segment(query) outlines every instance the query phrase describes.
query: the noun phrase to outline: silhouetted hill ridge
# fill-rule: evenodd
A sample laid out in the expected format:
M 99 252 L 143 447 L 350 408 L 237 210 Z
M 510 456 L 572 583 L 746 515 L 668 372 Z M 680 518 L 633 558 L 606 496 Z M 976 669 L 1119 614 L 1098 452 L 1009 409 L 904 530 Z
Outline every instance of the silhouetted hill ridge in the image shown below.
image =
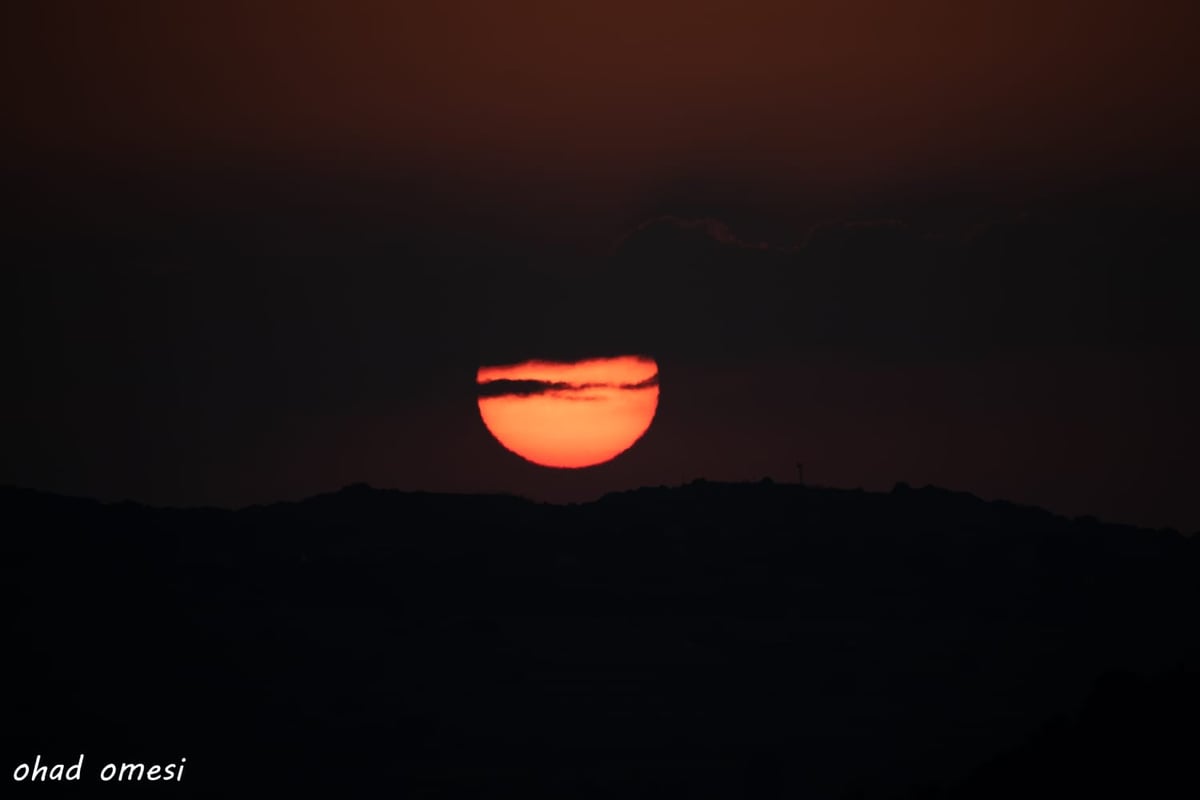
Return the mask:
M 554 505 L 506 495 L 454 495 L 374 489 L 361 484 L 298 501 L 237 509 L 173 509 L 63 497 L 26 489 L 0 488 L 0 568 L 16 609 L 6 633 L 15 673 L 4 711 L 3 751 L 14 764 L 36 752 L 144 753 L 143 759 L 190 756 L 195 796 L 314 787 L 348 796 L 375 796 L 381 789 L 416 796 L 632 797 L 667 793 L 693 797 L 886 796 L 890 788 L 929 784 L 964 787 L 971 771 L 1035 735 L 1048 721 L 1081 713 L 1096 682 L 1112 672 L 1193 674 L 1199 660 L 1200 546 L 1175 532 L 1110 525 L 931 487 L 872 492 L 786 484 L 698 482 L 612 493 L 586 504 Z M 1022 776 L 1031 768 L 1000 758 L 1000 769 Z
M 350 484 L 340 489 L 299 500 L 250 505 L 237 509 L 208 506 L 169 507 L 149 505 L 130 500 L 109 502 L 16 486 L 0 486 L 0 506 L 9 511 L 51 511 L 59 513 L 87 513 L 99 507 L 134 509 L 156 512 L 207 514 L 231 513 L 250 514 L 369 514 L 408 511 L 439 511 L 449 513 L 487 513 L 526 512 L 531 508 L 556 508 L 629 507 L 641 504 L 677 510 L 727 508 L 743 512 L 746 503 L 766 503 L 775 510 L 802 502 L 828 509 L 852 510 L 861 513 L 924 511 L 945 520 L 966 520 L 992 516 L 1005 521 L 1040 522 L 1048 531 L 1074 525 L 1093 530 L 1135 532 L 1192 538 L 1196 535 L 1169 528 L 1151 528 L 1101 521 L 1089 516 L 1070 518 L 1038 507 L 1001 500 L 986 501 L 971 493 L 927 485 L 918 489 L 899 482 L 888 492 L 769 482 L 726 482 L 698 479 L 680 486 L 653 486 L 608 493 L 593 501 L 563 505 L 534 501 L 520 495 L 487 493 L 447 493 L 376 488 L 364 483 Z

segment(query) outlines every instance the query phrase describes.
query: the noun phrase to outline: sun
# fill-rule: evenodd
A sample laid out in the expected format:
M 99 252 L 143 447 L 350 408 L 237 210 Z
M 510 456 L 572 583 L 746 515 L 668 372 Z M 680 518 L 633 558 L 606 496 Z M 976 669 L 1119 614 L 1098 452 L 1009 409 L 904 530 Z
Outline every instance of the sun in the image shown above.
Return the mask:
M 480 367 L 477 375 L 479 412 L 488 431 L 508 450 L 537 465 L 559 468 L 583 468 L 607 462 L 633 446 L 649 428 L 656 413 L 659 393 L 658 370 L 655 360 L 642 356 L 621 356 L 568 362 L 532 361 L 512 365 Z

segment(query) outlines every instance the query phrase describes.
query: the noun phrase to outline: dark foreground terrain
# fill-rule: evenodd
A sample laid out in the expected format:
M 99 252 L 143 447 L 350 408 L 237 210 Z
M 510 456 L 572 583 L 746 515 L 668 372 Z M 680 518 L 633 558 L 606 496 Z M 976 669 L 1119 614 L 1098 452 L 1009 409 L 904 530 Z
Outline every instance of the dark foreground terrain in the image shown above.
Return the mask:
M 0 490 L 4 593 L 3 796 L 241 796 L 581 798 L 1199 797 L 1200 540 L 1173 532 L 1104 525 L 932 488 L 870 493 L 783 485 L 698 483 L 610 495 L 592 504 L 559 507 L 508 497 L 413 494 L 352 487 L 302 502 L 239 510 L 169 510 L 65 498 L 17 489 Z M 105 763 L 176 764 L 187 758 L 182 782 L 105 784 L 97 777 Z M 72 763 L 86 756 L 80 781 L 32 784 L 12 780 L 24 762 Z

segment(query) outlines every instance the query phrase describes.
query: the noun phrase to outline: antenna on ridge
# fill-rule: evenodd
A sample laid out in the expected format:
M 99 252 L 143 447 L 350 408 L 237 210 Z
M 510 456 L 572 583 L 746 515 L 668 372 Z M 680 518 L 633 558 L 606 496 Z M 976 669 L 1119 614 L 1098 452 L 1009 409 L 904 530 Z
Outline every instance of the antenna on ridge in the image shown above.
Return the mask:
M 803 485 L 804 481 L 804 467 L 803 463 L 798 461 L 795 466 L 797 471 L 798 477 L 798 482 Z

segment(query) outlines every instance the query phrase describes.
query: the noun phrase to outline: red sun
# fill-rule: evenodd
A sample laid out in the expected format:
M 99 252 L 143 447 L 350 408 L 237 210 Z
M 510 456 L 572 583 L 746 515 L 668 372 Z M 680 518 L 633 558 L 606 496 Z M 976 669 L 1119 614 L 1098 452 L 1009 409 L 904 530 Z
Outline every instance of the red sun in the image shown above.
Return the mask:
M 506 449 L 537 465 L 561 468 L 581 468 L 607 462 L 631 447 L 648 429 L 656 412 L 659 393 L 657 365 L 653 359 L 640 356 L 625 356 L 569 362 L 530 361 L 515 365 L 480 367 L 476 378 L 480 389 L 479 410 L 485 426 Z

